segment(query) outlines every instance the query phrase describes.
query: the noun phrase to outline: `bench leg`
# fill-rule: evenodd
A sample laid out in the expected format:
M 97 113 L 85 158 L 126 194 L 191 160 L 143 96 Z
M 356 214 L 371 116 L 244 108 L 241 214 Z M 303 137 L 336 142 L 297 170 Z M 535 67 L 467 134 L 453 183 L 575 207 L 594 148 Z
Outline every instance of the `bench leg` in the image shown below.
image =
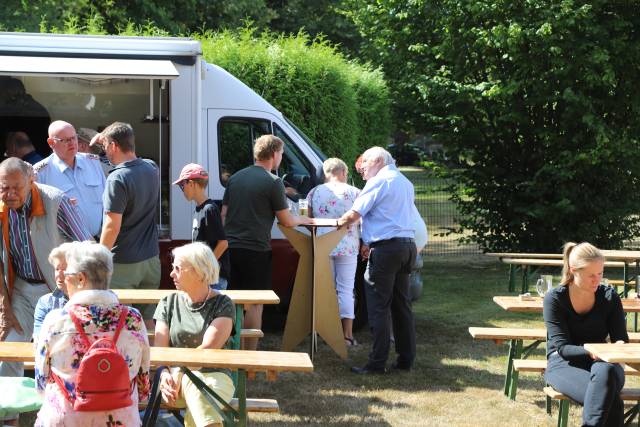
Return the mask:
M 515 292 L 516 284 L 516 274 L 517 266 L 513 264 L 509 264 L 509 277 L 508 288 L 508 292 Z
M 246 371 L 242 370 L 238 370 L 238 384 L 236 389 L 236 393 L 238 397 L 238 401 L 239 409 L 238 407 L 239 416 L 239 420 L 238 425 L 241 427 L 246 427 L 247 423 L 246 393 Z
M 569 400 L 561 400 L 560 399 L 559 404 L 558 427 L 567 427 L 568 421 L 568 414 L 569 410 L 570 402 Z
M 624 414 L 624 425 L 629 427 L 637 416 L 637 426 L 639 426 L 640 427 L 640 402 L 637 402 L 636 405 L 635 405 Z
M 231 340 L 232 342 L 232 349 L 237 350 L 241 349 L 241 334 L 243 322 L 243 318 L 244 312 L 242 304 L 236 304 L 235 325 L 234 324 L 235 333 Z M 234 397 L 237 397 L 238 377 L 238 372 L 234 370 L 231 376 L 235 388 Z
M 504 388 L 504 394 L 512 400 L 515 400 L 517 392 L 518 372 L 513 369 L 513 360 L 520 358 L 522 352 L 523 340 L 514 339 L 510 340 L 508 357 L 507 364 L 507 369 Z
M 522 269 L 522 281 L 521 294 L 528 292 L 529 285 L 528 284 L 528 266 L 523 266 Z
M 552 410 L 552 399 L 548 396 L 546 396 L 545 407 L 547 415 L 551 416 Z

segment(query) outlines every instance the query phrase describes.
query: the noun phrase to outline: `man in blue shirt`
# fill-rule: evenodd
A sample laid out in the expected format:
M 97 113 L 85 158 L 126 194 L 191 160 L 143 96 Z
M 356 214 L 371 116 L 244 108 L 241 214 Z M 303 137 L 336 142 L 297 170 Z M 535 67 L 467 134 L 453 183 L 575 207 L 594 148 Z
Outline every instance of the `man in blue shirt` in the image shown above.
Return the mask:
M 61 190 L 75 203 L 83 218 L 91 235 L 97 237 L 101 230 L 103 214 L 102 196 L 105 188 L 105 175 L 98 155 L 78 153 L 78 136 L 74 127 L 69 123 L 59 120 L 51 123 L 49 127 L 49 135 L 48 142 L 53 151 L 51 155 L 39 162 L 34 167 L 38 182 L 52 186 Z
M 338 226 L 343 227 L 362 219 L 362 238 L 365 244 L 364 251 L 369 250 L 368 264 L 365 274 L 365 290 L 367 302 L 369 324 L 373 337 L 373 344 L 367 364 L 363 367 L 351 367 L 352 372 L 359 374 L 384 373 L 390 347 L 391 321 L 392 319 L 396 351 L 398 355 L 396 362 L 392 364 L 392 369 L 411 370 L 416 354 L 415 327 L 409 291 L 409 278 L 416 256 L 413 221 L 414 192 L 413 185 L 399 172 L 391 155 L 381 147 L 374 147 L 366 150 L 362 157 L 363 178 L 368 181 L 351 209 L 338 219 Z

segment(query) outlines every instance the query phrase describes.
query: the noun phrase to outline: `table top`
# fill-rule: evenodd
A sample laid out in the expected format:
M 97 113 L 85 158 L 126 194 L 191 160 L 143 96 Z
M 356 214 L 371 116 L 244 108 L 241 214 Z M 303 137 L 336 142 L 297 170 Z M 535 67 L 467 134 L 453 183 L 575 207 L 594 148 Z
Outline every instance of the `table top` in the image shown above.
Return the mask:
M 188 348 L 150 347 L 150 354 L 151 366 L 193 366 L 219 368 L 271 371 L 290 371 L 309 372 L 313 371 L 313 365 L 308 354 L 295 352 L 257 351 L 235 350 L 193 349 Z M 35 351 L 32 343 L 0 342 L 0 361 L 33 362 L 35 358 Z
M 501 258 L 502 263 L 511 264 L 533 266 L 546 266 L 563 267 L 563 259 L 550 259 L 528 258 Z M 605 261 L 605 267 L 624 267 L 625 263 L 622 261 Z
M 117 295 L 120 302 L 124 304 L 157 304 L 159 300 L 166 296 L 179 291 L 174 289 L 170 290 L 129 289 L 111 289 Z M 256 304 L 277 304 L 281 301 L 275 292 L 271 290 L 226 290 L 220 292 L 230 297 L 235 304 L 243 304 L 247 305 Z
M 636 344 L 612 344 L 608 343 L 604 344 L 592 344 L 588 343 L 583 346 L 586 350 L 603 360 L 612 363 L 625 363 L 634 367 L 637 369 L 640 365 L 640 343 Z
M 536 296 L 531 298 L 533 300 L 522 300 L 517 296 L 494 296 L 493 301 L 505 310 L 511 312 L 532 312 L 541 313 L 543 309 L 543 301 L 541 297 Z M 634 298 L 623 298 L 622 301 L 623 308 L 625 312 L 635 313 L 640 312 L 640 299 Z
M 563 255 L 560 253 L 488 253 L 485 255 L 500 258 L 525 259 L 544 259 L 548 260 L 555 259 L 562 259 Z M 620 261 L 633 262 L 640 261 L 640 251 L 620 250 L 601 250 L 606 259 L 610 261 Z

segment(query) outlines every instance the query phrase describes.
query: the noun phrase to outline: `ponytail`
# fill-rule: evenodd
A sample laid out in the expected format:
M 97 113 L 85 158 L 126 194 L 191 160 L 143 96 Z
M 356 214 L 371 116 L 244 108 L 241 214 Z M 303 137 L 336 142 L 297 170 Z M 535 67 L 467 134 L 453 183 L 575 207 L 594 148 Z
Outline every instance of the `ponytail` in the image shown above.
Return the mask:
M 574 276 L 571 270 L 572 266 L 575 269 L 581 269 L 593 261 L 604 261 L 604 257 L 601 251 L 597 248 L 589 243 L 585 242 L 578 244 L 571 242 L 567 242 L 563 248 L 563 261 L 562 276 L 560 286 L 572 284 L 574 280 Z

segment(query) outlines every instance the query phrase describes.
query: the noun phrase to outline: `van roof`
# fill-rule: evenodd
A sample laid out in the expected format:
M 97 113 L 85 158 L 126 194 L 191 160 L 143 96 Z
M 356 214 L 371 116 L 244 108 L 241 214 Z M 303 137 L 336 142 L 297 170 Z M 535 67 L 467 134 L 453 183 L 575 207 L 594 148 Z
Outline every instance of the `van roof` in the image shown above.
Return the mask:
M 200 56 L 202 52 L 200 42 L 189 38 L 163 37 L 106 36 L 30 33 L 0 32 L 0 55 L 27 56 L 55 56 L 78 57 L 118 58 L 173 59 Z

